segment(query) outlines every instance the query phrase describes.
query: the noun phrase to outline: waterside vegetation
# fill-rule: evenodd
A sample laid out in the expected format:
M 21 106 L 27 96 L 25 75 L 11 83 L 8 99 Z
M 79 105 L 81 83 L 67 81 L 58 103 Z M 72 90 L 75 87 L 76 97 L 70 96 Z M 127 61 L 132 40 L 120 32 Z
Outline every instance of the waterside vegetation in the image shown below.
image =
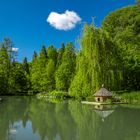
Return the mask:
M 132 91 L 136 91 L 140 90 L 140 45 L 140 4 L 131 6 L 125 7 L 109 14 L 104 20 L 101 27 L 97 28 L 94 24 L 85 24 L 80 37 L 80 50 L 75 49 L 74 44 L 71 42 L 67 44 L 62 43 L 61 47 L 57 49 L 52 45 L 48 46 L 50 47 L 42 46 L 40 53 L 34 52 L 31 63 L 30 61 L 29 63 L 25 57 L 22 63 L 16 61 L 17 52 L 13 49 L 14 46 L 11 40 L 7 38 L 3 40 L 0 45 L 0 95 L 12 95 L 13 93 L 17 95 L 22 95 L 22 93 L 29 94 L 44 93 L 51 96 L 73 97 L 76 98 L 87 98 L 93 95 L 96 91 L 100 89 L 103 82 L 108 90 L 113 91 L 118 91 L 123 90 Z M 127 101 L 133 100 L 140 100 L 140 92 L 122 94 L 121 97 L 123 100 L 128 99 Z

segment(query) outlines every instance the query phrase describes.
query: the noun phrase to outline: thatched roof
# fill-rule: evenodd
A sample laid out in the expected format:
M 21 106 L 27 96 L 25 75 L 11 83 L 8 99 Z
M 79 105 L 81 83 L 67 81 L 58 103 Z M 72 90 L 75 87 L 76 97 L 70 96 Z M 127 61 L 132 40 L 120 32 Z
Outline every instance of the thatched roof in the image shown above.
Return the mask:
M 112 96 L 112 93 L 102 86 L 102 88 L 93 95 L 95 96 L 98 97 L 96 96 L 103 97 L 108 97 Z

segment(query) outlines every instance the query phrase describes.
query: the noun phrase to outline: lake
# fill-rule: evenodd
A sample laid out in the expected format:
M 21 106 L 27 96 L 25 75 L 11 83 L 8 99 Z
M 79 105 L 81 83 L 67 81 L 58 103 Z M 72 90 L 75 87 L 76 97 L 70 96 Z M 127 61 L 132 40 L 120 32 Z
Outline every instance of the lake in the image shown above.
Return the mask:
M 43 100 L 36 99 L 35 97 L 1 97 L 4 98 L 2 102 L 0 102 L 0 140 L 140 140 L 140 111 L 139 107 L 130 107 L 126 105 L 120 106 L 116 106 L 105 108 L 104 111 L 101 111 L 100 108 L 90 105 L 83 105 L 76 101 L 68 101 L 58 102 L 56 99 L 50 102 Z

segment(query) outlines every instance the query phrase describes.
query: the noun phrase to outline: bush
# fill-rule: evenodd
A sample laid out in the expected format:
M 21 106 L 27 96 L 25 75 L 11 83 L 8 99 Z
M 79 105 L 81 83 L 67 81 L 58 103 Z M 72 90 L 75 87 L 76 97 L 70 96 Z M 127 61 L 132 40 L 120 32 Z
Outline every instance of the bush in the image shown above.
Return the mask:
M 108 99 L 104 102 L 108 103 L 112 103 L 112 99 Z
M 69 96 L 67 92 L 59 91 L 53 90 L 55 91 L 49 92 L 50 97 L 51 96 L 58 97 L 68 97 Z
M 87 99 L 85 100 L 90 101 L 95 101 L 94 97 L 93 96 L 89 96 L 85 98 Z
M 135 91 L 133 92 L 125 92 L 121 94 L 117 95 L 121 98 L 122 101 L 132 103 L 140 103 L 140 91 L 136 91 L 138 92 Z

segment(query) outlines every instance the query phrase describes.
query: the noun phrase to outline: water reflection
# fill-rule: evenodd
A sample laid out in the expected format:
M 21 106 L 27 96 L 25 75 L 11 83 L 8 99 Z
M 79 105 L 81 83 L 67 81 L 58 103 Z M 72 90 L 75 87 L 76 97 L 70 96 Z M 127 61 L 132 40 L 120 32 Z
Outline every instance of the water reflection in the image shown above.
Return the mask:
M 134 109 L 136 108 L 131 109 L 127 107 L 95 106 L 82 105 L 78 102 L 71 101 L 67 102 L 60 102 L 56 104 L 49 102 L 38 100 L 34 98 L 26 97 L 6 97 L 3 103 L 0 104 L 0 139 L 3 140 L 63 140 L 94 140 L 92 139 L 100 140 L 104 139 L 105 140 L 110 140 L 108 139 L 117 140 L 136 140 L 140 139 L 140 122 L 139 118 L 140 114 L 140 109 Z

